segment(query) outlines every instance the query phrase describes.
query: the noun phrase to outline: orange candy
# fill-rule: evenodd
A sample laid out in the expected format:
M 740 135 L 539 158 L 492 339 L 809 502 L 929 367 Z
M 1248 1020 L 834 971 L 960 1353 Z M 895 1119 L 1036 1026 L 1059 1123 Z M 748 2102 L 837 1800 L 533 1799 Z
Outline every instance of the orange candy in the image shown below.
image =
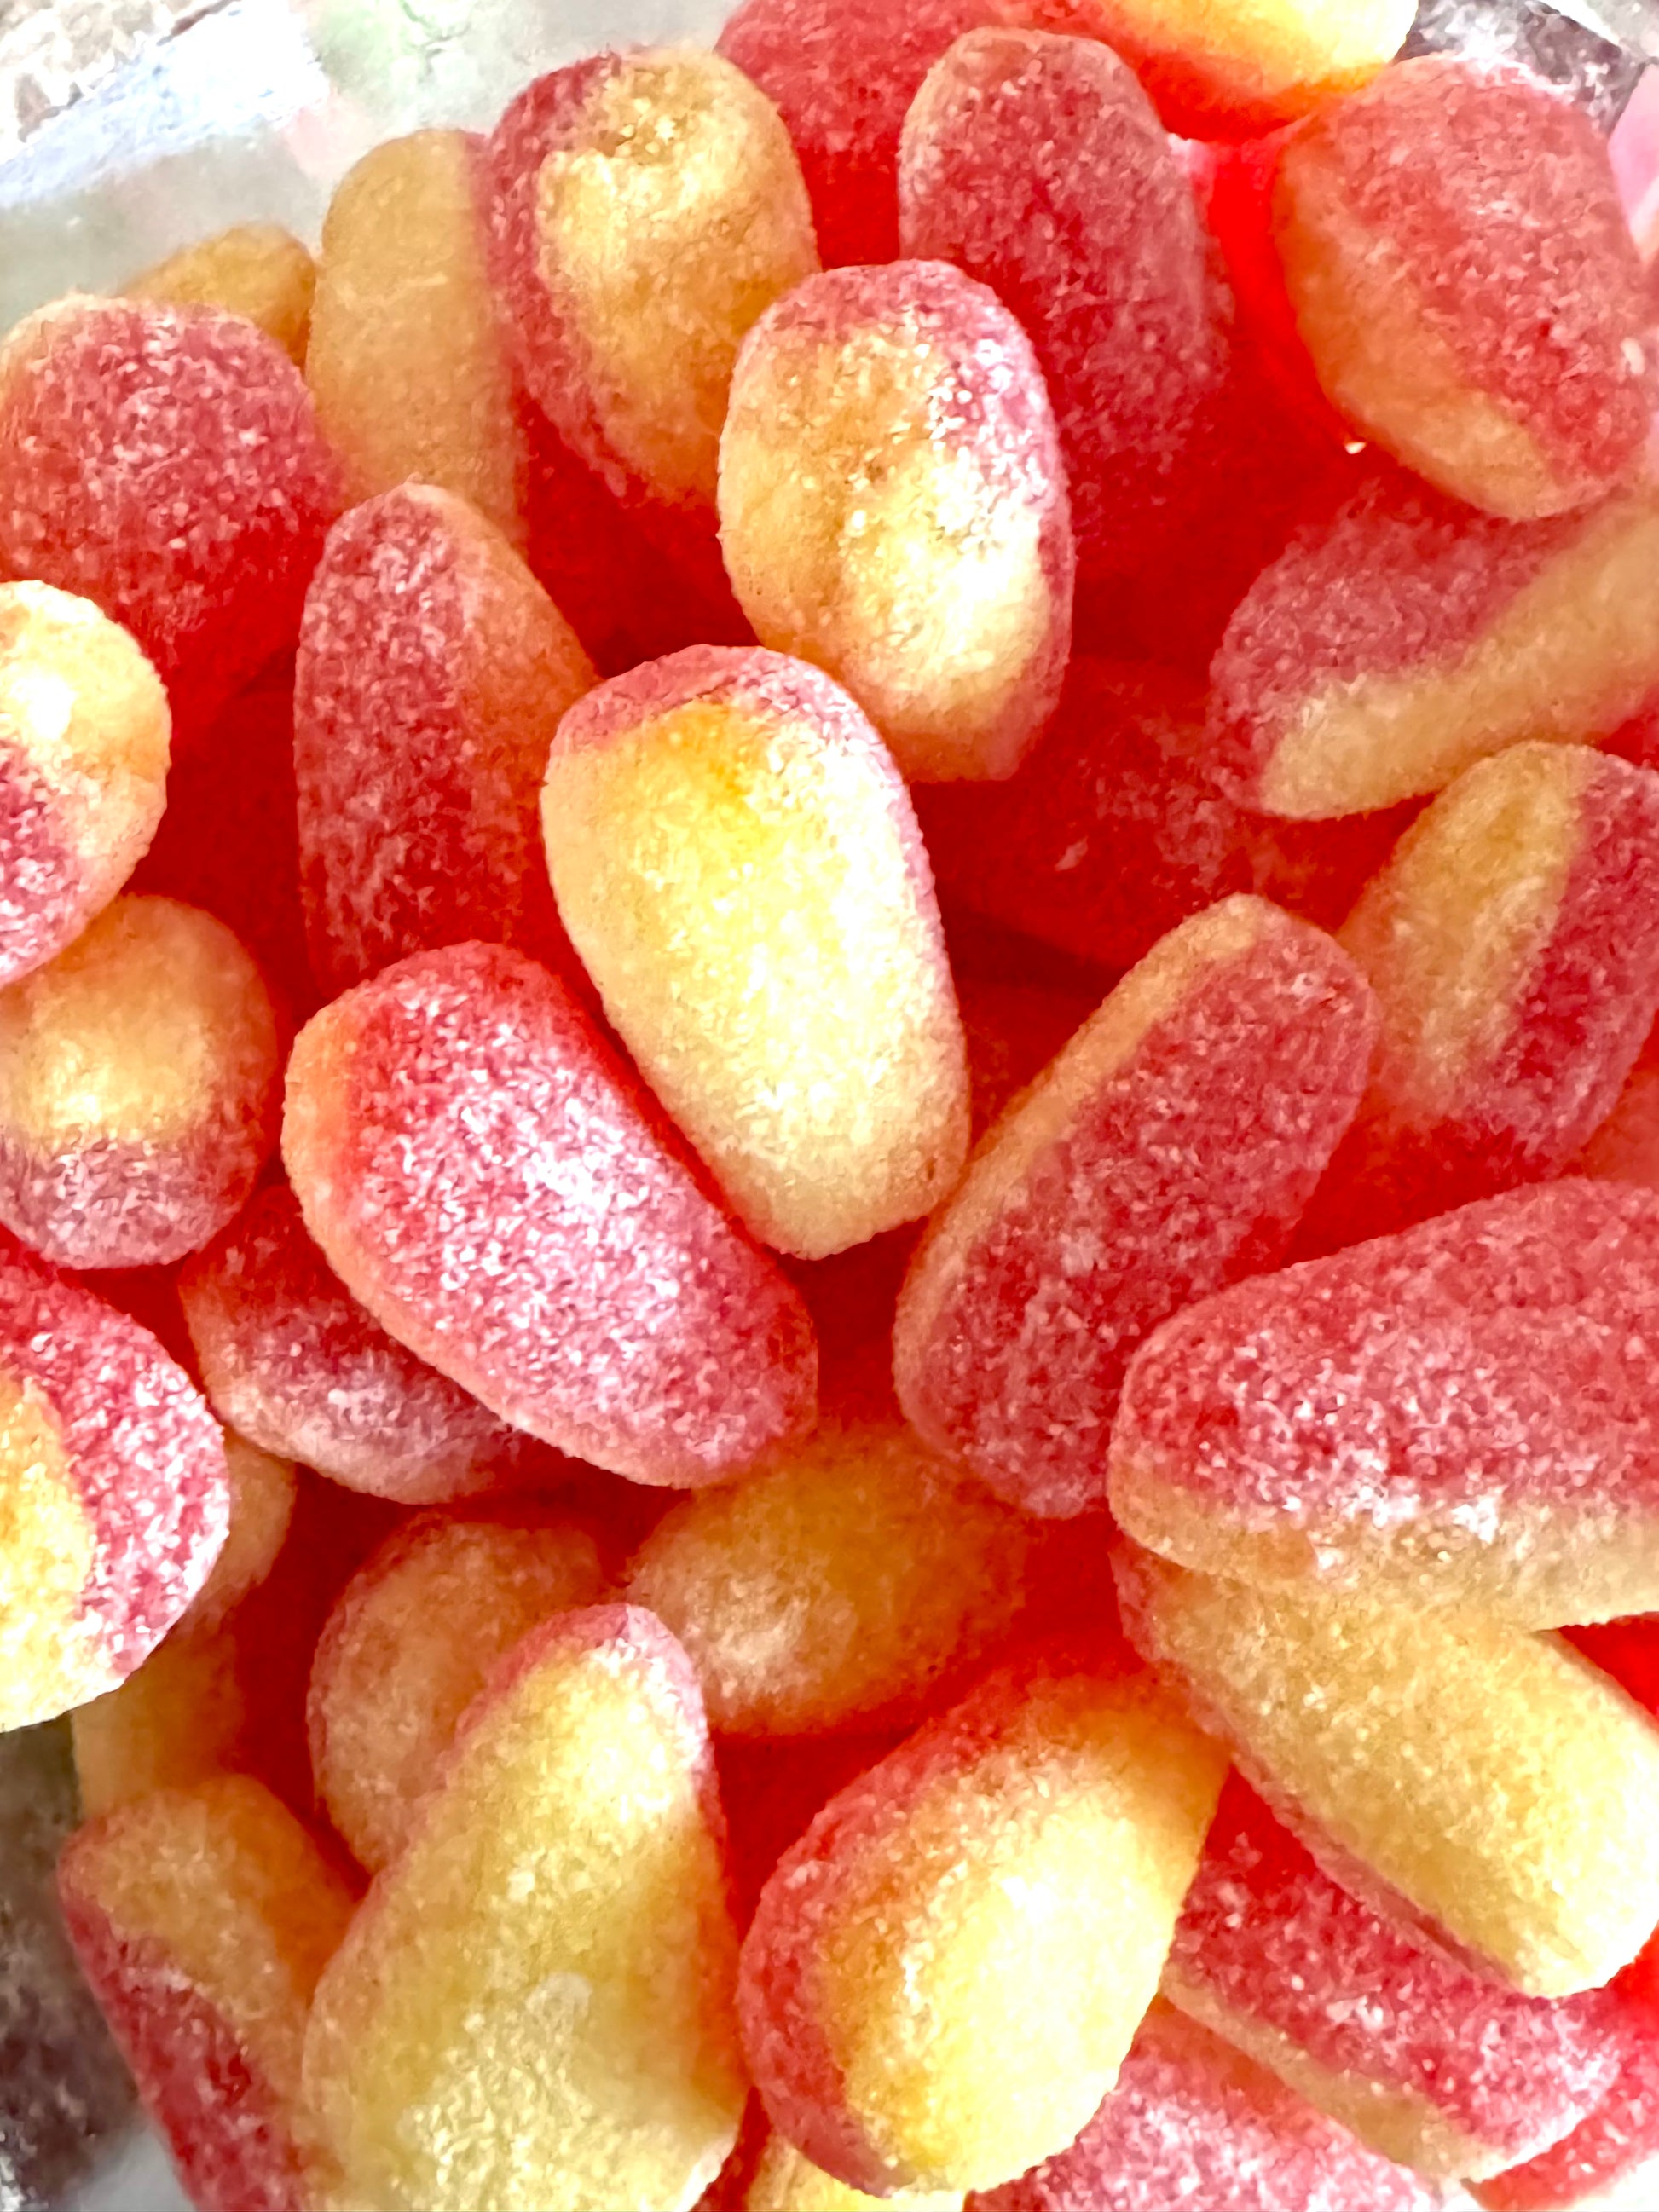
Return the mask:
M 240 225 L 186 246 L 129 280 L 122 289 L 127 295 L 181 304 L 216 307 L 252 322 L 271 337 L 300 367 L 305 367 L 318 268 L 306 247 L 280 226 L 258 222 Z

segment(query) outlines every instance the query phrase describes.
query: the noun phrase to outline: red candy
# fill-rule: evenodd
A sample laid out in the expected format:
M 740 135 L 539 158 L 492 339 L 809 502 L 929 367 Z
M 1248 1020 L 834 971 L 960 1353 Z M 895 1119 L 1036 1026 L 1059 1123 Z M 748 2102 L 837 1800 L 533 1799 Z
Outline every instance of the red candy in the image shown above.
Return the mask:
M 502 538 L 476 509 L 448 493 L 414 483 L 384 494 L 350 512 L 331 532 L 307 599 L 295 672 L 295 729 L 302 880 L 313 968 L 325 990 L 337 993 L 410 952 L 474 938 L 509 942 L 556 965 L 571 959 L 548 891 L 536 812 L 540 778 L 562 714 L 597 678 L 573 632 Z
M 307 581 L 339 500 L 337 464 L 322 441 L 300 372 L 276 343 L 236 315 L 146 301 L 74 297 L 42 310 L 13 331 L 0 358 L 0 564 L 13 576 L 34 576 L 89 599 L 131 631 L 169 687 L 176 715 L 193 726 L 226 700 L 293 637 Z
M 658 1133 L 647 1103 L 565 988 L 526 957 L 504 948 L 471 945 L 410 957 L 334 1003 L 302 1031 L 290 1063 L 283 1153 L 311 1232 L 349 1289 L 394 1335 L 516 1427 L 634 1480 L 686 1486 L 732 1474 L 811 1423 L 817 1358 L 810 1321 L 787 1283 L 720 1210 Z
M 1210 1287 L 1273 1264 L 1358 1103 L 1372 1048 L 1374 1013 L 1364 983 L 1331 940 L 1258 900 L 1225 901 L 1161 941 L 979 1148 L 955 1197 L 933 1218 L 901 1295 L 895 1334 L 895 1374 L 902 1405 L 924 1438 L 1030 1512 L 1072 1516 L 1104 1498 L 1107 1443 L 1126 1369 L 1137 1345 L 1160 1322 Z

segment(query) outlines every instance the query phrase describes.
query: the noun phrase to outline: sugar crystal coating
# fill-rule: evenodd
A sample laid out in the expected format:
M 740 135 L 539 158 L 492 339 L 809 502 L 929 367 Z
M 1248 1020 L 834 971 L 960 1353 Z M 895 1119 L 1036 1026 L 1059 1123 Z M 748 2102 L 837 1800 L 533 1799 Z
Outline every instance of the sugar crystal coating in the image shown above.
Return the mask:
M 340 455 L 348 499 L 360 502 L 414 477 L 467 500 L 521 551 L 526 543 L 532 441 L 484 264 L 483 138 L 465 131 L 432 129 L 385 142 L 362 156 L 337 186 L 324 223 L 305 373 L 324 432 Z
M 1032 1564 L 1030 1525 L 962 1480 L 896 1420 L 830 1418 L 774 1472 L 683 1501 L 659 1522 L 631 1564 L 627 1583 L 630 1600 L 656 1613 L 677 1635 L 697 1668 L 715 1734 L 762 1737 L 903 1725 L 960 1691 L 969 1674 L 1006 1639 L 1028 1603 Z
M 1174 1941 L 1162 1984 L 1165 1996 L 1254 2057 L 1378 2153 L 1437 2179 L 1495 2174 L 1567 2135 L 1601 2101 L 1619 2069 L 1621 2039 L 1618 2003 L 1601 1991 L 1552 2002 L 1522 1996 L 1419 1942 L 1339 1887 L 1237 1775 L 1229 1778 Z
M 373 1874 L 392 1861 L 412 1830 L 420 1801 L 436 1779 L 463 1714 L 514 1646 L 556 1613 L 598 1602 L 605 1581 L 593 1539 L 578 1525 L 543 1516 L 492 1522 L 429 1514 L 409 1524 L 374 1553 L 343 1594 L 319 1643 L 309 1686 L 308 1729 L 319 1799 L 356 1857 Z
M 60 1861 L 59 1892 L 76 1953 L 137 2078 L 142 2099 L 201 2212 L 302 2212 L 308 2198 L 304 2159 L 292 2129 L 307 2012 L 320 1972 L 346 1932 L 352 1900 L 305 1831 L 268 1791 L 248 1778 L 228 1776 L 126 1804 L 80 1831 Z
M 734 2178 L 730 2212 L 869 2212 L 876 2203 L 886 2203 L 900 2212 L 963 2212 L 963 2191 L 903 2191 L 882 2199 L 872 2198 L 824 2173 L 762 2119 L 761 2141 L 745 2166 Z M 744 2156 L 741 2142 L 736 2159 Z M 744 2136 L 750 2132 L 746 2120 Z
M 1649 1328 L 1659 1261 L 1659 1193 L 1609 1182 L 1575 1179 L 1525 1188 L 1222 1292 L 1180 1313 L 1146 1343 L 1129 1371 L 1112 1441 L 1112 1510 L 1137 1540 L 1182 1564 L 1291 1589 L 1386 1591 L 1414 1606 L 1482 1604 L 1534 1628 L 1659 1608 L 1655 1492 L 1659 1452 Z
M 1659 1010 L 1659 775 L 1578 748 L 1522 744 L 1468 770 L 1421 817 L 1363 896 L 1340 934 L 1376 991 L 1382 1017 L 1381 1042 L 1367 1097 L 1312 1212 L 1322 1239 L 1344 1243 L 1561 1170 L 1607 1116 Z
M 720 56 L 678 48 L 596 55 L 534 82 L 509 105 L 491 139 L 488 155 L 491 265 L 522 370 L 532 394 L 570 447 L 627 500 L 694 550 L 708 548 L 720 427 L 738 346 L 759 313 L 819 266 L 805 191 L 785 126 L 763 91 Z
M 1602 1121 L 1571 1165 L 1571 1173 L 1643 1185 L 1659 1189 L 1659 1069 L 1640 1066 L 1632 1072 L 1607 1118 Z
M 1063 462 L 1046 387 L 1029 338 L 992 292 L 945 263 L 902 261 L 885 267 L 837 270 L 808 280 L 759 319 L 739 356 L 720 449 L 720 510 L 723 550 L 734 592 L 763 643 L 821 665 L 857 698 L 914 781 L 1008 776 L 1056 706 L 1069 646 L 1074 558 Z
M 1430 2212 L 1442 2202 L 1437 2191 L 1366 2149 L 1339 2126 L 1306 2106 L 1264 2069 L 1168 2005 L 1153 2003 L 1112 2088 L 1075 2143 L 1013 2183 L 970 2198 L 969 2212 L 1188 2212 L 1188 2207 L 1226 2208 L 1226 2212 Z
M 301 368 L 305 367 L 318 270 L 311 254 L 290 233 L 273 223 L 252 222 L 238 225 L 187 246 L 128 280 L 122 290 L 129 296 L 219 308 L 256 324 Z
M 1150 102 L 1127 64 L 1098 40 L 989 27 L 964 35 L 931 70 L 906 118 L 899 167 L 902 247 L 909 258 L 951 262 L 994 290 L 1030 334 L 1054 404 L 1069 489 L 1080 577 L 1132 573 L 1147 556 L 1147 538 L 1164 526 L 1170 494 L 1206 406 L 1218 392 L 1230 367 L 1226 311 L 1189 181 Z
M 1161 1321 L 1208 1289 L 1274 1263 L 1356 1107 L 1370 1061 L 1376 1017 L 1363 979 L 1327 937 L 1259 901 L 1237 897 L 1212 908 L 1161 940 L 977 1148 L 963 1182 L 931 1223 L 900 1294 L 893 1364 L 901 1404 L 923 1437 L 1029 1512 L 1073 1516 L 1104 1498 L 1107 1444 L 1126 1370 L 1137 1346 Z
M 189 1634 L 210 1634 L 268 1577 L 286 1540 L 294 1514 L 297 1484 L 296 1471 L 292 1461 L 269 1454 L 235 1433 L 226 1432 L 225 1445 L 229 1498 L 229 1523 L 226 1539 L 208 1579 L 179 1626 Z
M 0 983 L 10 981 L 60 951 L 121 887 L 152 839 L 165 807 L 171 720 L 163 688 L 133 641 L 88 601 L 40 584 L 0 585 Z
M 332 1272 L 308 1234 L 293 1191 L 280 1184 L 261 1190 L 215 1242 L 181 1271 L 179 1292 L 210 1401 L 230 1425 L 270 1450 L 299 1461 L 349 1487 L 409 1505 L 434 1504 L 528 1480 L 557 1466 L 544 1447 L 498 1420 L 476 1399 L 387 1334 Z
M 1200 763 L 1239 804 L 1273 814 L 1314 819 L 1388 806 L 1439 789 L 1476 761 L 1527 738 L 1588 744 L 1612 735 L 1659 690 L 1659 494 L 1645 481 L 1581 514 L 1518 525 L 1478 514 L 1395 472 L 1378 471 L 1328 520 L 1308 526 L 1255 583 L 1235 611 L 1212 668 L 1213 695 Z
M 701 647 L 635 671 L 593 691 L 564 718 L 548 763 L 542 811 L 548 863 L 562 921 L 633 1058 L 757 1237 L 795 1255 L 821 1258 L 927 1212 L 959 1176 L 968 1136 L 967 1076 L 958 1016 L 927 864 L 908 796 L 886 749 L 852 702 L 816 669 L 775 654 Z
M 994 1676 L 833 1799 L 781 1861 L 763 1893 L 743 1953 L 739 1991 L 746 2056 L 774 2124 L 816 2164 L 857 2189 L 991 2187 L 1070 2142 L 1110 2087 L 1152 1993 L 1220 1784 L 1223 1760 L 1149 1680 L 1100 1646 L 1091 1652 L 1038 1651 Z
M 307 2042 L 305 2082 L 309 2128 L 326 2154 L 333 2201 L 373 2203 L 382 2212 L 544 2212 L 549 2204 L 691 2206 L 734 2143 L 746 2090 L 732 2002 L 736 1945 L 726 1905 L 719 1802 L 695 1679 L 677 1644 L 647 1613 L 605 1607 L 560 1617 L 523 1644 L 471 1710 L 439 1790 L 428 1801 L 402 1856 L 377 1882 L 319 1988 Z
M 114 1686 L 134 1669 L 185 1610 L 207 1579 L 226 1534 L 229 1501 L 222 1432 L 186 1377 L 148 1332 L 5 1238 L 0 1250 L 0 1730 L 52 1717 Z
M 252 1754 L 251 1710 L 244 1678 L 246 1653 L 235 1632 L 222 1627 L 209 1634 L 173 1632 L 116 1688 L 77 1707 L 70 1717 L 82 1814 L 89 1820 L 166 1789 L 191 1788 L 225 1773 L 246 1771 Z
M 447 492 L 410 483 L 351 510 L 331 532 L 307 598 L 295 670 L 295 738 L 302 888 L 313 969 L 325 992 L 342 990 L 408 953 L 475 938 L 510 942 L 555 965 L 570 959 L 549 894 L 535 809 L 540 780 L 560 718 L 597 677 L 567 623 L 505 541 L 475 509 Z
M 1199 1720 L 1231 1744 L 1241 1770 L 1346 1889 L 1533 1997 L 1565 1997 L 1601 1986 L 1637 1955 L 1659 1918 L 1659 1869 L 1646 1843 L 1659 1803 L 1659 1727 L 1569 1646 L 1473 1610 L 1413 1610 L 1378 1601 L 1257 1589 L 1191 1573 L 1127 1547 L 1117 1565 L 1125 1626 L 1139 1650 L 1185 1692 Z
M 307 580 L 338 503 L 337 465 L 322 439 L 301 375 L 276 343 L 243 319 L 213 309 L 73 296 L 27 319 L 10 334 L 0 356 L 0 568 L 88 598 L 131 632 L 167 684 L 176 716 L 192 724 L 212 713 L 294 635 Z
M 1656 395 L 1650 300 L 1602 138 L 1584 113 L 1523 71 L 1431 56 L 1403 62 L 1351 99 L 1334 104 L 1292 137 L 1279 165 L 1275 204 L 1279 241 L 1297 323 L 1327 392 L 1351 422 L 1445 492 L 1513 520 L 1558 514 L 1601 498 L 1636 470 Z
M 57 958 L 0 992 L 0 1221 L 59 1264 L 89 1268 L 164 1265 L 204 1244 L 241 1207 L 276 1140 L 280 1052 L 276 1017 L 260 973 L 234 935 L 212 916 L 169 900 L 130 895 L 115 901 Z
M 471 944 L 410 957 L 332 1004 L 301 1032 L 290 1062 L 283 1152 L 309 1230 L 349 1289 L 392 1334 L 513 1425 L 580 1457 L 639 1480 L 685 1486 L 732 1474 L 811 1424 L 816 1398 L 816 1348 L 805 1310 L 782 1276 L 708 1195 L 650 1116 L 647 1102 L 564 986 L 530 960 L 505 948 Z

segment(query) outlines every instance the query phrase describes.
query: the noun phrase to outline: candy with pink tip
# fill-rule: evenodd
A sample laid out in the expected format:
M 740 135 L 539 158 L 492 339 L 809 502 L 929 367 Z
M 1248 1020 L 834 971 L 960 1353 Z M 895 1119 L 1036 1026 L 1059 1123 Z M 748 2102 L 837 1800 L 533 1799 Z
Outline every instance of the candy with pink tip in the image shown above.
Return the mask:
M 76 1833 L 60 1862 L 58 1888 L 74 1948 L 194 2203 L 210 2212 L 300 2212 L 313 2201 L 305 2152 L 296 2135 L 295 2112 L 306 2018 L 319 1973 L 347 1931 L 351 1896 L 306 1832 L 259 1783 L 228 1775 L 125 1804 Z
M 1596 501 L 1637 471 L 1656 396 L 1650 296 L 1603 139 L 1583 111 L 1523 71 L 1437 56 L 1404 61 L 1293 134 L 1280 159 L 1275 198 L 1276 234 L 1297 323 L 1326 392 L 1352 426 L 1450 495 L 1514 521 L 1556 514 Z
M 342 990 L 410 952 L 474 938 L 512 943 L 555 965 L 570 959 L 548 889 L 535 811 L 542 773 L 562 715 L 598 678 L 569 626 L 499 532 L 465 501 L 422 483 L 407 483 L 356 507 L 331 532 L 307 598 L 295 671 L 295 731 L 302 888 L 313 969 L 325 992 Z
M 179 1297 L 209 1400 L 227 1423 L 267 1449 L 299 1461 L 349 1488 L 407 1505 L 433 1504 L 550 1475 L 560 1464 L 542 1444 L 498 1420 L 480 1402 L 386 1333 L 332 1272 L 308 1234 L 291 1188 L 276 1184 L 259 1192 L 216 1241 L 180 1271 Z
M 167 899 L 130 895 L 116 901 L 58 957 L 0 993 L 0 1220 L 36 1249 L 61 1265 L 91 1268 L 163 1266 L 205 1244 L 242 1206 L 276 1141 L 281 1042 L 276 1016 L 258 969 L 230 931 L 211 915 Z
M 171 728 L 167 697 L 154 670 L 130 636 L 86 600 L 40 584 L 0 585 L 0 985 L 37 968 L 68 945 L 120 889 L 151 842 L 166 806 Z
M 1519 525 L 1479 514 L 1395 471 L 1377 471 L 1330 520 L 1306 526 L 1243 597 L 1213 659 L 1210 715 L 1195 760 L 1243 807 L 1306 821 L 1380 809 L 1439 790 L 1476 761 L 1528 738 L 1590 744 L 1612 736 L 1659 693 L 1659 489 L 1644 480 L 1583 513 Z
M 1370 992 L 1353 965 L 1328 937 L 1259 900 L 1236 896 L 1182 925 L 1149 953 L 978 1147 L 961 1187 L 932 1221 L 903 1285 L 894 1333 L 894 1378 L 908 1418 L 928 1442 L 1028 1511 L 1065 1517 L 1104 1499 L 1109 1439 L 1126 1370 L 1140 1341 L 1171 1313 L 1221 1284 L 1274 1264 L 1351 1118 L 1364 1086 L 1376 1026 Z
M 283 1155 L 309 1231 L 348 1289 L 393 1336 L 506 1420 L 564 1451 L 642 1481 L 687 1487 L 730 1476 L 811 1425 L 816 1401 L 816 1341 L 800 1298 L 667 1144 L 649 1103 L 565 986 L 521 953 L 474 943 L 413 956 L 332 1003 L 301 1032 L 289 1066 Z
M 275 342 L 243 319 L 213 309 L 76 295 L 39 311 L 12 331 L 0 355 L 0 568 L 88 598 L 132 633 L 168 687 L 175 714 L 195 726 L 293 639 L 307 580 L 341 498 L 337 465 L 321 436 L 301 373 Z
M 1143 1346 L 1128 1373 L 1111 1443 L 1113 1512 L 1139 1543 L 1190 1566 L 1291 1590 L 1385 1594 L 1418 1606 L 1485 1605 L 1534 1629 L 1659 1609 L 1659 1532 L 1653 1498 L 1659 1450 L 1653 1352 L 1637 1322 L 1659 1292 L 1659 1193 L 1612 1182 L 1574 1179 L 1525 1188 L 1220 1292 L 1176 1315 Z
M 1189 180 L 1148 98 L 1126 62 L 1099 40 L 988 27 L 962 37 L 929 72 L 906 118 L 898 172 L 902 252 L 913 258 L 950 262 L 995 292 L 1030 336 L 1054 410 L 1068 483 L 1080 579 L 1133 574 L 1147 561 L 1149 544 L 1168 529 L 1203 412 L 1214 403 L 1231 364 L 1228 309 Z
M 445 2206 L 692 2206 L 734 2144 L 746 2094 L 732 2001 L 737 1943 L 727 1911 L 720 1801 L 696 1680 L 678 1645 L 648 1613 L 617 1606 L 562 1614 L 521 1644 L 471 1709 L 438 1788 L 427 1800 L 401 1856 L 378 1881 L 320 1984 L 306 2040 L 304 2107 L 327 2200 L 402 2212 Z
M 1493 2175 L 1570 2134 L 1604 2099 L 1620 2068 L 1623 2039 L 1619 2003 L 1603 1991 L 1553 2002 L 1524 1997 L 1413 1939 L 1328 1878 L 1310 1855 L 1236 1774 L 1228 1780 L 1163 1977 L 1163 1993 L 1196 2021 L 1224 2037 L 1379 2154 L 1437 2179 Z
M 968 1137 L 968 1083 L 961 1028 L 927 860 L 906 791 L 884 745 L 850 699 L 817 669 L 767 653 L 698 647 L 607 683 L 566 714 L 547 766 L 542 816 L 549 868 L 563 924 L 633 1058 L 757 1237 L 785 1251 L 817 1259 L 928 1212 L 959 1176 Z
M 915 781 L 1010 775 L 1055 708 L 1069 648 L 1074 560 L 1063 460 L 1045 383 L 1029 338 L 991 291 L 945 263 L 902 261 L 883 267 L 835 270 L 800 285 L 757 323 L 738 360 L 720 449 L 720 507 L 722 546 L 734 592 L 763 644 L 819 665 L 854 696 Z
M 1091 1650 L 1038 1651 L 1002 1670 L 830 1801 L 765 1885 L 743 1951 L 739 1996 L 747 2058 L 775 2127 L 832 2177 L 865 2192 L 994 2187 L 1071 2143 L 1112 2085 L 1152 1994 L 1222 1779 L 1223 1759 L 1158 1687 L 1105 1644 Z

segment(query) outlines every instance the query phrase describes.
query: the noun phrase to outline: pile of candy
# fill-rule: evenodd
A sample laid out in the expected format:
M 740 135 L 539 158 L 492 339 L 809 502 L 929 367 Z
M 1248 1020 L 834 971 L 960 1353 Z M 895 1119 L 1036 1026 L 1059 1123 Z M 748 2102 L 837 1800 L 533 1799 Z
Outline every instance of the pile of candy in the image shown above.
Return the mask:
M 319 252 L 255 226 L 27 319 L 0 352 L 0 2204 L 43 2207 L 126 2105 L 62 1931 L 202 2212 L 1427 2212 L 1467 2189 L 1490 2212 L 1547 2212 L 1659 2187 L 1659 297 L 1650 275 L 1659 101 L 1592 68 L 1583 101 L 1518 64 L 1432 46 L 1395 0 L 743 0 L 719 48 L 599 55 L 530 84 L 488 137 L 435 129 L 376 149 L 339 186 Z M 80 1825 L 52 1736 L 70 1712 Z

